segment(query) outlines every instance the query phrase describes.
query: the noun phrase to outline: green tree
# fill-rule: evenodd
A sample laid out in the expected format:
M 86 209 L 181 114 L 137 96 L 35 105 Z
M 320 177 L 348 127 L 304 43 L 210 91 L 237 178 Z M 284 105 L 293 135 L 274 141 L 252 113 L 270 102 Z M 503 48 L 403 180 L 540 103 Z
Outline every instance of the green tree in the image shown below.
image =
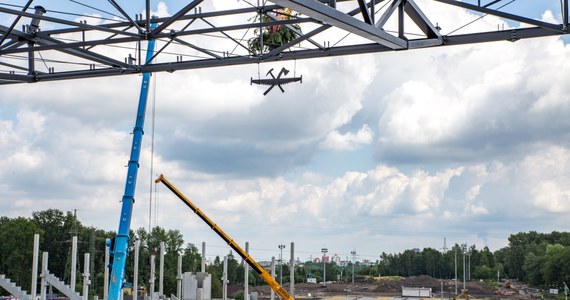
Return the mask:
M 493 269 L 487 265 L 480 265 L 474 270 L 472 278 L 474 279 L 493 280 L 495 275 L 495 273 Z
M 544 262 L 541 269 L 544 279 L 547 284 L 553 284 L 557 285 L 562 283 L 564 270 L 562 268 L 562 259 L 565 249 L 561 244 L 556 244 L 554 245 L 547 245 L 544 257 Z
M 32 213 L 32 218 L 37 227 L 45 232 L 41 250 L 49 253 L 48 268 L 54 275 L 69 282 L 69 270 L 66 275 L 66 264 L 69 260 L 71 252 L 71 238 L 74 232 L 72 231 L 78 224 L 73 215 L 69 211 L 66 215 L 62 211 L 55 209 L 48 209 L 48 210 Z
M 33 253 L 33 237 L 35 233 L 40 234 L 40 240 L 44 233 L 36 224 L 28 219 L 21 217 L 10 219 L 6 217 L 0 217 L 0 274 L 4 274 L 19 286 L 29 291 L 31 284 L 31 273 Z
M 539 256 L 531 252 L 526 254 L 525 261 L 523 268 L 527 275 L 527 279 L 526 279 L 528 283 L 535 286 L 544 284 L 544 280 L 541 269 L 541 266 L 544 265 L 544 260 L 545 260 L 543 255 Z

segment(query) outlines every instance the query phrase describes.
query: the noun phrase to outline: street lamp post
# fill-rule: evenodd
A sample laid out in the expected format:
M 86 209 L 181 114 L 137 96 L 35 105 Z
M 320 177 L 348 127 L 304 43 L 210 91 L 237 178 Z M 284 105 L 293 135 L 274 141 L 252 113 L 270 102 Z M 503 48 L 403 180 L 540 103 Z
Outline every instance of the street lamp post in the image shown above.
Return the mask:
M 283 250 L 285 247 L 285 245 L 284 244 L 280 244 L 278 247 L 280 250 L 280 256 L 279 260 L 280 268 L 280 276 L 279 274 L 280 280 L 280 285 L 284 284 L 282 282 L 282 254 Z
M 471 254 L 469 249 L 468 258 L 468 274 L 467 278 L 470 282 L 471 278 L 471 267 L 470 262 Z
M 352 266 L 352 284 L 356 283 L 355 282 L 355 269 L 354 271 L 355 265 L 355 260 L 356 252 L 354 249 L 352 252 L 351 250 L 352 257 L 353 255 Z
M 457 247 L 456 247 L 455 246 L 454 253 L 454 261 L 455 271 L 455 275 L 454 288 L 455 286 L 454 294 L 457 295 L 457 278 L 458 280 L 457 273 Z M 456 245 L 457 246 L 457 243 Z
M 466 264 L 465 260 L 466 252 L 466 244 L 462 244 L 463 260 L 463 290 L 465 290 L 466 286 L 466 268 L 465 270 Z
M 323 284 L 326 285 L 326 271 L 325 262 L 326 254 L 328 251 L 328 249 L 326 248 L 322 248 L 322 250 L 321 250 L 323 254 Z

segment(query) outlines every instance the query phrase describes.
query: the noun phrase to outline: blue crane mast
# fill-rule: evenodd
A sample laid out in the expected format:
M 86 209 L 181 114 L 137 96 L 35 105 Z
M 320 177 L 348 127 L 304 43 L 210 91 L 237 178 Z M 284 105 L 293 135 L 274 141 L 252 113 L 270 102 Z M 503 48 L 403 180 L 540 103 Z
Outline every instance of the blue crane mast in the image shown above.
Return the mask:
M 110 248 L 113 255 L 113 260 L 109 288 L 108 300 L 120 300 L 125 279 L 125 269 L 128 249 L 129 235 L 133 206 L 135 201 L 134 197 L 138 170 L 139 166 L 139 160 L 142 142 L 144 123 L 150 82 L 151 72 L 144 72 L 143 74 L 136 120 L 133 132 L 133 137 L 130 158 L 128 164 L 128 168 L 124 195 L 122 198 L 122 207 L 117 234 L 113 244 Z M 151 38 L 148 42 L 145 64 L 150 65 L 154 54 L 155 40 Z M 156 28 L 156 23 L 152 23 L 151 29 Z

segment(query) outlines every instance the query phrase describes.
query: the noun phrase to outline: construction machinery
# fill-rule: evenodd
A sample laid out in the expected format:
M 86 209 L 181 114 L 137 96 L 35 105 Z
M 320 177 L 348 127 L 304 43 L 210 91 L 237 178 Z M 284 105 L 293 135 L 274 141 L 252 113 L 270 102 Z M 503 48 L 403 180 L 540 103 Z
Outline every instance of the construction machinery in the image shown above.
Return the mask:
M 262 267 L 245 251 L 234 241 L 215 223 L 203 212 L 185 196 L 161 174 L 155 181 L 155 183 L 162 183 L 191 209 L 215 232 L 234 250 L 254 269 L 257 273 L 273 290 L 282 300 L 295 300 L 292 296 Z
M 113 258 L 111 270 L 111 276 L 109 284 L 108 300 L 117 300 L 122 299 L 123 289 L 125 282 L 125 269 L 128 251 L 129 237 L 133 206 L 135 201 L 135 190 L 137 179 L 139 164 L 139 159 L 142 147 L 143 131 L 145 119 L 145 115 L 149 91 L 151 72 L 143 72 L 142 81 L 135 125 L 132 133 L 133 137 L 130 158 L 128 164 L 127 175 L 124 194 L 122 200 L 122 207 L 117 234 L 115 239 L 109 240 L 108 245 Z M 151 38 L 148 42 L 145 65 L 151 65 L 154 56 L 155 40 Z M 149 28 L 155 29 L 157 25 L 154 21 Z

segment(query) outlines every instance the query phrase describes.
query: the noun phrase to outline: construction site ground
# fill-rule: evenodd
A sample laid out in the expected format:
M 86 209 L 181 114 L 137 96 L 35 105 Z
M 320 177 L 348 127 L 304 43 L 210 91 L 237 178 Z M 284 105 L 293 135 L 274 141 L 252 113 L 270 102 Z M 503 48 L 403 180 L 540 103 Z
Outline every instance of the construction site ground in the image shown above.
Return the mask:
M 401 277 L 383 277 L 369 278 L 363 281 L 353 283 L 339 282 L 330 282 L 325 285 L 312 283 L 295 283 L 295 299 L 322 299 L 333 300 L 354 299 L 367 300 L 371 299 L 382 300 L 401 298 L 402 287 L 416 287 L 431 288 L 433 293 L 433 298 L 439 298 L 450 299 L 455 296 L 455 285 L 453 280 L 445 280 L 437 279 L 424 275 L 405 278 Z M 509 289 L 509 293 L 497 295 L 497 287 L 491 284 L 480 281 L 470 281 L 465 283 L 470 299 L 531 299 L 534 297 L 530 294 L 520 294 L 516 287 Z M 266 299 L 270 297 L 271 293 L 269 286 L 258 286 L 256 287 L 250 287 L 250 292 L 258 292 L 258 299 Z M 457 289 L 460 294 L 463 287 L 463 282 L 458 282 Z M 283 286 L 285 290 L 289 291 L 289 284 L 284 282 Z M 441 297 L 442 284 L 443 282 L 443 297 Z

